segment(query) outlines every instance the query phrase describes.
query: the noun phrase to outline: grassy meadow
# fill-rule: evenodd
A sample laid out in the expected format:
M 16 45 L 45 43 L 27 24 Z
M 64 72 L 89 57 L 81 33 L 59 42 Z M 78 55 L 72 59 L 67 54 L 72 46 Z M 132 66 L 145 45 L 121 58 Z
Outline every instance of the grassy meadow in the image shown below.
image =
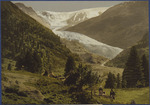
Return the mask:
M 2 71 L 2 103 L 5 104 L 12 104 L 10 103 L 19 104 L 27 104 L 25 103 L 34 104 L 79 104 L 80 99 L 76 98 L 80 96 L 75 97 L 75 93 L 69 93 L 70 87 L 64 85 L 62 80 L 57 78 L 41 76 L 40 74 L 31 73 L 23 70 L 19 71 L 13 71 L 4 70 L 6 71 Z M 95 96 L 93 93 L 93 97 L 94 98 L 90 99 L 91 94 L 91 90 L 87 87 L 84 87 L 84 93 L 85 91 L 84 97 L 86 97 L 85 101 L 86 100 L 89 99 L 90 101 L 86 103 L 96 104 L 98 103 L 101 104 L 130 104 L 131 100 L 133 100 L 138 104 L 149 104 L 149 88 L 138 88 L 120 89 L 116 89 L 114 90 L 116 94 L 115 99 L 115 100 L 108 98 L 100 96 L 98 96 L 98 89 L 100 85 L 104 86 L 105 82 L 100 83 L 102 84 L 98 84 L 94 87 L 95 91 Z M 109 96 L 110 90 L 111 89 L 103 89 L 106 94 L 106 96 Z

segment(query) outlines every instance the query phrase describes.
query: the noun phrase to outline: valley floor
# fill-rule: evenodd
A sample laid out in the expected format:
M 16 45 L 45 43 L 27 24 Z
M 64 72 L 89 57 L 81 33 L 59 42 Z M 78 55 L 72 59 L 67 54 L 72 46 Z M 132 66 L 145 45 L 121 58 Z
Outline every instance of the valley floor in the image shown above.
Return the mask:
M 105 104 L 130 104 L 132 100 L 134 100 L 136 104 L 149 104 L 149 89 L 148 87 L 146 88 L 138 88 L 122 89 L 116 89 L 114 90 L 116 94 L 115 98 L 116 99 L 112 101 L 112 99 L 107 98 L 100 96 L 94 96 L 95 99 L 100 101 Z M 110 96 L 109 95 L 111 89 L 104 89 L 104 92 L 106 92 L 106 96 Z M 98 95 L 98 91 L 97 89 L 96 95 Z
M 2 103 L 5 104 L 28 104 L 26 103 L 33 104 L 78 104 L 81 102 L 76 102 L 76 100 L 69 92 L 69 87 L 65 86 L 64 86 L 62 81 L 58 79 L 50 77 L 45 77 L 38 75 L 40 74 L 35 74 L 24 71 L 9 71 L 5 70 L 7 71 L 2 71 Z M 95 87 L 95 95 L 93 95 L 93 99 L 91 102 L 87 102 L 87 103 L 98 104 L 96 103 L 103 104 L 129 104 L 133 99 L 136 103 L 137 104 L 149 104 L 149 88 L 144 88 L 124 89 L 115 89 L 116 95 L 116 99 L 112 101 L 110 98 L 107 98 L 98 96 L 98 89 L 100 84 Z M 110 89 L 104 89 L 105 93 L 106 91 L 106 96 L 109 96 Z M 90 90 L 87 88 L 85 88 L 85 92 L 90 95 Z

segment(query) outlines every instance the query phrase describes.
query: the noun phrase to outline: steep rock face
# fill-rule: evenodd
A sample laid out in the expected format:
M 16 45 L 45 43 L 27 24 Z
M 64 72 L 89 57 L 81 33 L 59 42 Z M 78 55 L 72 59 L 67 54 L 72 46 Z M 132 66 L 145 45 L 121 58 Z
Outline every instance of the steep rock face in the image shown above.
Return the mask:
M 97 8 L 85 9 L 77 11 L 69 12 L 61 12 L 45 11 L 37 11 L 37 14 L 42 17 L 47 21 L 48 21 L 51 26 L 50 28 L 53 30 L 63 30 L 69 27 L 73 26 L 77 24 L 93 17 L 95 17 L 101 15 L 107 8 L 108 7 L 105 7 L 101 8 Z
M 41 17 L 37 15 L 35 11 L 34 11 L 32 7 L 28 7 L 26 6 L 22 3 L 15 3 L 15 5 L 25 13 L 27 14 L 36 20 L 44 26 L 47 26 L 45 27 L 50 28 L 50 24 L 48 24 L 48 22 Z
M 128 47 L 133 45 L 143 37 L 144 33 L 148 31 L 148 1 L 133 1 L 129 2 L 125 2 L 112 7 L 106 10 L 103 14 L 99 16 L 85 21 L 67 29 L 67 31 L 71 31 L 80 33 L 84 34 L 101 42 L 112 46 L 119 47 L 124 49 Z

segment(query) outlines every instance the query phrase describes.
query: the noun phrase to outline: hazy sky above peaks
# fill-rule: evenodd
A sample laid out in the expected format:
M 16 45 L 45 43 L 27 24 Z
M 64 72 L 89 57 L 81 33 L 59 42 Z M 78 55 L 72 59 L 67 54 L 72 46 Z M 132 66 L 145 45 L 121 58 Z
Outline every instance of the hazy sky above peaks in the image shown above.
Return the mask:
M 24 3 L 26 6 L 31 7 L 35 10 L 38 11 L 40 11 L 45 10 L 59 12 L 63 12 L 74 11 L 84 9 L 90 8 L 105 7 L 110 7 L 117 4 L 124 2 L 125 1 L 11 1 L 14 3 L 19 3 L 17 2 Z

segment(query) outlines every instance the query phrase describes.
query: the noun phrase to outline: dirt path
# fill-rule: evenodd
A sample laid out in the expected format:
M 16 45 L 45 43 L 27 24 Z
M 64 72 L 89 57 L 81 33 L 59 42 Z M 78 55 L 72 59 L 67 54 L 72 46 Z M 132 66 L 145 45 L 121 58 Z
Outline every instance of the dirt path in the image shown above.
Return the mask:
M 109 60 L 110 59 L 107 60 L 100 65 L 106 67 L 105 65 Z

